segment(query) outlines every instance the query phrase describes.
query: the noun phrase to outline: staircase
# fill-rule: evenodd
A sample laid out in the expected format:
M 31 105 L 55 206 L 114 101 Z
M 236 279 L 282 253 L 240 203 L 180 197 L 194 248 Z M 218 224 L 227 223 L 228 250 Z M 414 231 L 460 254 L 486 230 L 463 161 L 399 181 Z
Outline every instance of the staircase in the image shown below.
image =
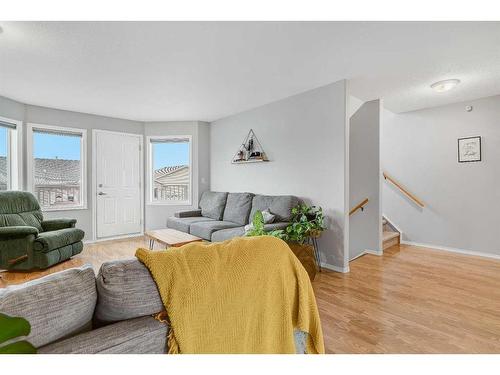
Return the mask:
M 399 231 L 384 217 L 382 218 L 383 228 L 383 236 L 382 234 L 383 248 L 384 250 L 390 247 L 401 244 L 400 243 L 400 239 L 401 235 Z

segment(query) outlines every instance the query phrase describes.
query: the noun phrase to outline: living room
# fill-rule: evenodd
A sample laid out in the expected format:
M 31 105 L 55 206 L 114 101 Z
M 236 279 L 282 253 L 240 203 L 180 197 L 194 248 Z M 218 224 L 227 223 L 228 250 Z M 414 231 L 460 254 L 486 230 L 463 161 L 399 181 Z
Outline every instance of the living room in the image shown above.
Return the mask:
M 0 21 L 0 299 L 1 327 L 24 327 L 17 336 L 0 336 L 0 345 L 39 354 L 240 353 L 498 353 L 500 336 L 497 291 L 500 251 L 494 234 L 496 219 L 487 208 L 496 205 L 498 117 L 498 56 L 490 52 L 500 33 L 499 22 L 330 22 L 13 21 Z

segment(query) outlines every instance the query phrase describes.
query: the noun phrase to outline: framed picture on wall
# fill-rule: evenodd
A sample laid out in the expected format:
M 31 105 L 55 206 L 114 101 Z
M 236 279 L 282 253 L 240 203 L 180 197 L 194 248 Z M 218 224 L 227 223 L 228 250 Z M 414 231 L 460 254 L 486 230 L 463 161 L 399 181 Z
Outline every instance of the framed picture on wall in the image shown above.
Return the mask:
M 471 162 L 477 162 L 481 161 L 481 136 L 476 136 L 472 137 L 460 138 L 458 140 L 458 163 Z

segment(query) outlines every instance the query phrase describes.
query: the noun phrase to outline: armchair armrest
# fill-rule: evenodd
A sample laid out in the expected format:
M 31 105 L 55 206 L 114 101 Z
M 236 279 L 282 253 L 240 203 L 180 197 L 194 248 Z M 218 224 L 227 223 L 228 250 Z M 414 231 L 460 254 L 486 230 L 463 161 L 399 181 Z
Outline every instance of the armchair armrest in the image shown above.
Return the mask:
M 44 231 L 51 231 L 68 228 L 71 228 L 75 226 L 77 220 L 75 219 L 61 218 L 63 219 L 59 219 L 45 220 L 41 222 L 41 225 Z
M 201 209 L 195 209 L 197 210 L 192 210 L 176 212 L 174 215 L 174 216 L 178 218 L 195 217 L 200 217 L 202 216 L 201 211 Z
M 31 235 L 38 236 L 39 231 L 35 227 L 27 226 L 10 226 L 6 227 L 0 227 L 0 240 L 16 239 L 25 237 Z

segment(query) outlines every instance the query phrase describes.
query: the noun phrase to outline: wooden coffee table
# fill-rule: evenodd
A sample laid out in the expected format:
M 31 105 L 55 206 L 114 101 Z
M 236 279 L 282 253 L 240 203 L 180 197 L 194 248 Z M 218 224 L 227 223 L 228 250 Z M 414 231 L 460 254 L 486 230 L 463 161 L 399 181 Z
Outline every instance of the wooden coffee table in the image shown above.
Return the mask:
M 185 233 L 174 229 L 167 228 L 165 229 L 146 231 L 145 236 L 149 238 L 149 249 L 153 249 L 155 241 L 157 241 L 165 245 L 166 248 L 171 247 L 179 247 L 187 243 L 203 241 L 203 239 L 196 236 Z

